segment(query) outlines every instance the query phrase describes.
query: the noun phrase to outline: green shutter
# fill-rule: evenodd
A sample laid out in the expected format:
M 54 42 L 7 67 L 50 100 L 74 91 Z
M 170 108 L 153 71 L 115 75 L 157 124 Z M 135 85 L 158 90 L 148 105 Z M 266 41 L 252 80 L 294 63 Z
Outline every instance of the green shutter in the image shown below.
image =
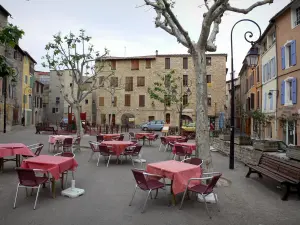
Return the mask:
M 23 95 L 23 103 L 26 104 L 27 102 L 27 96 L 25 95 Z
M 32 75 L 30 78 L 30 88 L 33 88 L 34 78 Z

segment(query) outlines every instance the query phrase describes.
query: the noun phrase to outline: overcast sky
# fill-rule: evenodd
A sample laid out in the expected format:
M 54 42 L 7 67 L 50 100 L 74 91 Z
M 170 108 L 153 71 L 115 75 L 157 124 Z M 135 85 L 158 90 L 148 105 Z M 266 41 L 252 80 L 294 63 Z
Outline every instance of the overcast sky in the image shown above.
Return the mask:
M 12 14 L 12 18 L 10 22 L 20 27 L 25 31 L 25 35 L 20 43 L 21 48 L 29 52 L 38 63 L 35 70 L 46 70 L 40 65 L 41 58 L 45 53 L 44 47 L 51 40 L 52 35 L 60 31 L 63 33 L 76 32 L 82 28 L 86 30 L 87 34 L 92 37 L 92 41 L 96 49 L 102 51 L 106 46 L 110 51 L 110 55 L 115 56 L 122 56 L 153 55 L 157 49 L 159 54 L 176 53 L 187 53 L 187 49 L 178 43 L 175 38 L 159 28 L 155 28 L 154 23 L 155 11 L 149 7 L 135 7 L 144 4 L 144 0 L 40 0 L 1 0 L 0 4 Z M 262 31 L 268 26 L 269 19 L 291 1 L 289 0 L 274 0 L 273 5 L 266 5 L 256 9 L 247 15 L 228 12 L 222 19 L 222 23 L 220 27 L 220 32 L 217 37 L 217 53 L 228 53 L 227 66 L 230 72 L 230 32 L 232 27 L 235 22 L 243 18 L 247 18 L 255 20 L 261 27 Z M 195 41 L 198 39 L 204 11 L 205 7 L 197 7 L 203 3 L 203 0 L 177 0 L 176 5 L 174 10 L 183 26 Z M 244 39 L 244 34 L 247 30 L 251 30 L 255 35 L 254 39 L 258 37 L 258 29 L 253 25 L 247 22 L 243 22 L 236 26 L 234 34 L 234 60 L 236 75 L 246 54 L 250 46 Z M 231 5 L 236 7 L 245 8 L 252 4 L 257 0 L 231 0 Z M 227 77 L 229 79 L 229 71 Z

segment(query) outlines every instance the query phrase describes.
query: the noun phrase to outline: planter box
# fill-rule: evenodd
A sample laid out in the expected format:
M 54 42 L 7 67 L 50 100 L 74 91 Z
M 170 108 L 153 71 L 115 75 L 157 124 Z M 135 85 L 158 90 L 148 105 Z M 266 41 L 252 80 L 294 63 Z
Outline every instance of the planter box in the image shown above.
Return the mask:
M 234 138 L 234 143 L 238 145 L 251 145 L 251 138 L 247 136 L 238 136 Z
M 259 150 L 265 152 L 277 152 L 278 150 L 278 141 L 264 140 L 253 140 L 253 145 L 254 149 Z
M 219 137 L 220 139 L 226 141 L 230 141 L 230 134 L 220 134 Z
M 300 160 L 300 147 L 298 146 L 288 146 L 286 153 L 287 157 L 292 158 L 290 159 Z

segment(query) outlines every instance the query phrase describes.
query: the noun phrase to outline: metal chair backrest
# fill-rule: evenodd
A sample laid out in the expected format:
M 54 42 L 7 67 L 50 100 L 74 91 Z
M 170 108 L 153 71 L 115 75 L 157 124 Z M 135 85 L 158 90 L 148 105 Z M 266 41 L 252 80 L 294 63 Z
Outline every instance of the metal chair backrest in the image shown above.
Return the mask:
M 105 145 L 100 145 L 98 146 L 100 154 L 106 154 L 104 155 L 110 154 L 110 152 L 109 148 Z
M 135 138 L 135 136 L 134 132 L 129 132 L 129 136 L 132 138 Z
M 97 142 L 89 141 L 90 146 L 93 152 L 99 152 L 99 147 L 98 149 L 99 143 Z
M 74 139 L 73 144 L 76 145 L 80 145 L 81 137 L 78 137 Z
M 190 159 L 186 159 L 184 162 L 194 165 L 196 165 L 200 166 L 203 162 L 203 160 L 199 158 L 188 158 Z
M 16 168 L 16 169 L 18 176 L 20 184 L 24 186 L 29 186 L 31 187 L 38 186 L 38 185 L 35 173 L 33 169 Z
M 213 189 L 217 183 L 217 182 L 222 175 L 222 173 L 221 173 L 218 175 L 213 176 L 213 178 L 212 178 L 210 183 L 208 184 L 206 189 L 204 193 L 208 191 L 213 190 Z
M 175 154 L 179 154 L 177 153 L 181 154 L 185 154 L 186 152 L 185 148 L 183 146 L 179 145 L 175 145 Z
M 65 138 L 63 142 L 63 147 L 71 147 L 73 143 L 73 138 Z
M 123 141 L 124 139 L 124 134 L 121 134 L 118 139 L 118 141 Z
M 62 152 L 60 155 L 60 156 L 65 157 L 75 158 L 75 154 L 71 152 Z
M 136 169 L 132 169 L 132 172 L 134 177 L 136 181 L 136 183 L 139 187 L 140 188 L 143 190 L 149 190 L 148 184 L 144 174 L 142 173 L 144 172 Z
M 44 144 L 39 143 L 39 144 L 34 154 L 36 155 L 34 156 L 39 156 L 41 152 L 42 148 L 43 150 Z
M 102 135 L 97 135 L 96 137 L 98 143 L 99 141 L 99 143 L 103 141 L 104 141 L 104 136 Z
M 135 156 L 139 155 L 142 147 L 142 145 L 135 145 L 135 147 L 133 149 L 133 156 Z
M 163 145 L 167 145 L 168 144 L 166 138 L 164 137 L 160 137 L 161 141 L 161 142 Z

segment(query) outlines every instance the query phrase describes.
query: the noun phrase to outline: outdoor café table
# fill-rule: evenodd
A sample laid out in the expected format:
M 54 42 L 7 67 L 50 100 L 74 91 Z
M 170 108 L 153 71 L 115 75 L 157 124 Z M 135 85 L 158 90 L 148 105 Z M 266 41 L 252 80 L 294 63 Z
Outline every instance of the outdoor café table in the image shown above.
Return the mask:
M 60 174 L 61 174 L 66 171 L 70 170 L 74 171 L 78 164 L 74 158 L 68 157 L 55 156 L 47 155 L 41 155 L 36 157 L 35 157 L 24 160 L 23 161 L 21 167 L 22 168 L 38 169 L 43 170 L 46 172 L 50 173 L 53 179 L 52 180 L 52 193 L 54 199 L 55 197 L 55 181 L 60 179 Z M 61 181 L 62 183 L 63 185 L 63 181 Z
M 175 143 L 173 148 L 172 151 L 174 155 L 175 153 L 175 147 L 178 146 L 183 146 L 186 150 L 188 154 L 192 154 L 192 152 L 196 150 L 196 144 L 194 143 L 182 142 L 178 142 L 176 143 Z
M 180 136 L 165 136 L 166 141 L 169 142 L 174 142 L 178 140 L 178 139 L 182 139 L 184 137 Z
M 152 163 L 148 164 L 146 170 L 148 173 L 160 175 L 171 180 L 171 187 L 172 199 L 174 205 L 175 203 L 175 196 L 176 194 L 184 192 L 188 181 L 191 178 L 197 178 L 201 177 L 202 172 L 200 166 L 198 166 L 173 160 L 167 160 L 169 161 L 165 161 L 154 163 Z M 196 181 L 194 182 L 190 182 L 190 184 L 194 185 Z
M 17 167 L 20 166 L 20 155 L 29 156 L 35 156 L 33 152 L 25 145 L 21 143 L 7 143 L 3 144 L 0 144 L 0 168 L 2 171 L 4 162 L 4 157 L 11 156 L 16 156 L 16 165 Z
M 135 137 L 137 140 L 141 140 L 142 138 L 143 142 L 143 146 L 145 143 L 145 139 L 151 137 L 152 137 L 156 134 L 152 133 L 147 133 L 143 132 L 145 133 L 137 133 L 136 132 Z
M 100 145 L 104 145 L 111 146 L 111 151 L 115 152 L 115 153 L 117 157 L 119 156 L 125 151 L 126 147 L 134 145 L 134 143 L 130 141 L 104 141 L 100 143 L 102 144 Z
M 103 136 L 103 140 L 106 141 L 111 141 L 115 138 L 119 138 L 120 136 L 120 134 L 100 134 Z
M 50 152 L 50 148 L 52 144 L 55 149 L 55 143 L 56 145 L 57 141 L 62 142 L 67 138 L 73 138 L 73 136 L 69 135 L 49 135 L 49 141 L 48 139 L 49 146 L 49 150 Z

